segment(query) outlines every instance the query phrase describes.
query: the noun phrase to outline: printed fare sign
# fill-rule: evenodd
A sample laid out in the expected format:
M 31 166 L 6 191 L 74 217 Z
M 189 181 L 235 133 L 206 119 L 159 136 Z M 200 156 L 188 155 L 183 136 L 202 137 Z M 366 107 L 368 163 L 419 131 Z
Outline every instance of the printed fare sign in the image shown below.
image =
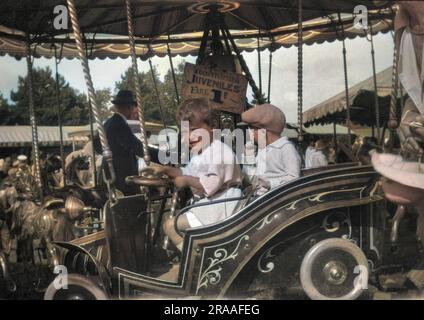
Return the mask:
M 205 66 L 194 65 L 186 62 L 182 91 L 182 99 L 192 98 L 205 97 L 210 101 L 212 108 L 224 111 L 241 114 L 245 109 L 245 104 L 247 85 L 247 80 L 243 75 L 231 72 L 225 72 L 218 69 L 212 69 Z

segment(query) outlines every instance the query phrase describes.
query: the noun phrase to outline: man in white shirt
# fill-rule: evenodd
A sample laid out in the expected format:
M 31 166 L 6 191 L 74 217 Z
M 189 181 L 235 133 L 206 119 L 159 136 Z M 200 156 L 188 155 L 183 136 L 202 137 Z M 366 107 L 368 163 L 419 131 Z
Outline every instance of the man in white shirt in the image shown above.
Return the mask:
M 311 157 L 315 150 L 315 142 L 313 141 L 311 141 L 306 150 L 305 155 L 305 167 L 306 169 L 311 168 Z
M 320 139 L 316 142 L 315 146 L 315 150 L 310 156 L 310 168 L 315 168 L 328 166 L 328 160 L 327 155 L 328 153 L 329 143 L 324 141 Z
M 294 145 L 285 136 L 281 137 L 286 122 L 284 113 L 278 108 L 270 104 L 263 105 L 258 105 L 242 114 L 242 121 L 248 124 L 250 129 L 254 131 L 254 139 L 258 144 L 258 153 L 256 159 L 256 170 L 255 175 L 257 191 L 256 194 L 261 195 L 269 190 L 300 177 L 301 159 Z M 262 137 L 266 144 L 259 143 Z

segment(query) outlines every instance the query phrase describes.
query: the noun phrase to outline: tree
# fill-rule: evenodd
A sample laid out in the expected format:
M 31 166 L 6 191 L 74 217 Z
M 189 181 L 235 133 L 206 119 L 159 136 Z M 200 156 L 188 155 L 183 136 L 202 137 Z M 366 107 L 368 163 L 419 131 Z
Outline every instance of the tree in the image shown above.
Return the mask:
M 0 125 L 9 125 L 13 124 L 13 122 L 14 114 L 9 105 L 7 100 L 5 99 L 1 93 L 0 94 Z
M 162 104 L 165 121 L 167 125 L 176 125 L 176 110 L 177 102 L 171 70 L 168 71 L 162 82 L 156 67 L 154 65 L 153 70 L 154 78 L 155 78 L 159 93 L 159 97 L 157 96 L 154 85 L 152 74 L 151 72 L 143 72 L 138 74 L 138 76 L 141 88 L 142 100 L 142 108 L 143 106 L 146 121 L 162 122 L 160 109 L 159 98 Z M 121 77 L 121 81 L 116 83 L 116 90 L 134 90 L 132 78 L 132 68 L 129 68 Z M 177 82 L 179 87 L 179 92 L 181 91 L 181 87 L 184 64 L 180 64 L 177 68 L 176 73 Z
M 57 97 L 56 82 L 49 67 L 44 68 L 37 68 L 33 69 L 33 93 L 34 109 L 38 125 L 58 125 L 58 114 Z M 78 125 L 87 124 L 89 119 L 89 111 L 86 97 L 70 86 L 66 81 L 63 76 L 59 75 L 59 81 L 62 115 L 62 120 L 64 125 Z M 15 114 L 16 123 L 23 125 L 29 125 L 28 77 L 19 77 L 17 90 L 11 92 L 11 99 L 15 104 L 12 108 Z
M 109 88 L 103 88 L 105 89 L 96 90 L 96 98 L 97 104 L 100 110 L 100 117 L 102 121 L 104 121 L 112 115 L 111 104 L 112 96 L 111 89 Z
M 169 124 L 176 124 L 176 113 L 178 105 L 177 93 L 175 90 L 175 86 L 172 74 L 172 70 L 170 68 L 164 78 L 163 87 L 164 100 L 167 119 L 172 119 Z M 174 70 L 176 81 L 178 93 L 181 101 L 181 91 L 183 80 L 184 69 L 185 63 L 180 63 Z

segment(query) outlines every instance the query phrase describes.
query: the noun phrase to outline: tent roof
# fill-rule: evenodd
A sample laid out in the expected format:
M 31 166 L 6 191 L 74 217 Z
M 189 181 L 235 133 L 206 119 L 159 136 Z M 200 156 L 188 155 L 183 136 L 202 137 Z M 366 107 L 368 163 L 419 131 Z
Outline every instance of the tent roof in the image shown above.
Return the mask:
M 32 146 L 32 131 L 30 126 L 0 126 L 0 147 L 17 147 Z M 49 146 L 57 146 L 60 142 L 60 134 L 59 127 L 51 126 L 38 126 L 39 145 L 44 147 Z M 82 127 L 76 126 L 63 126 L 64 140 L 64 144 L 69 146 L 73 142 L 87 142 L 89 138 L 80 136 L 73 138 L 69 135 L 74 131 L 81 130 Z
M 373 75 L 371 77 L 349 88 L 349 100 L 351 104 L 351 122 L 363 125 L 375 125 L 374 102 L 374 84 Z M 303 113 L 303 120 L 306 127 L 313 124 L 344 123 L 346 120 L 346 105 L 345 90 Z M 387 120 L 390 106 L 390 97 L 392 85 L 392 67 L 390 67 L 377 74 L 377 84 L 379 100 L 379 104 L 382 121 L 379 122 L 383 125 Z
M 260 49 L 297 45 L 297 0 L 274 0 L 258 1 L 252 0 L 236 1 L 181 1 L 177 0 L 153 1 L 135 1 L 135 30 L 138 55 L 145 58 L 155 55 L 162 56 L 166 55 L 168 41 L 173 55 L 183 55 L 194 54 L 198 52 L 203 32 L 206 15 L 198 9 L 206 3 L 219 3 L 235 10 L 227 10 L 224 15 L 227 24 L 241 51 L 258 49 L 257 39 L 260 33 Z M 23 0 L 19 1 L 3 0 L 0 4 L 0 53 L 18 56 L 24 55 L 26 37 L 24 31 L 29 30 L 34 39 L 34 55 L 51 57 L 55 54 L 50 43 L 63 43 L 63 57 L 77 57 L 75 46 L 69 30 L 56 31 L 52 28 L 53 7 L 64 2 L 57 0 L 42 1 L 38 0 Z M 374 33 L 385 32 L 392 29 L 392 12 L 388 7 L 391 1 L 378 1 L 378 6 L 369 1 L 359 0 L 303 0 L 305 25 L 304 38 L 306 44 L 335 40 L 341 37 L 337 13 L 341 12 L 346 37 L 364 36 L 363 30 L 353 28 L 353 10 L 356 5 L 363 4 L 367 6 Z M 96 1 L 76 0 L 81 28 L 86 35 L 87 49 L 90 58 L 125 57 L 129 52 L 124 0 L 102 0 Z

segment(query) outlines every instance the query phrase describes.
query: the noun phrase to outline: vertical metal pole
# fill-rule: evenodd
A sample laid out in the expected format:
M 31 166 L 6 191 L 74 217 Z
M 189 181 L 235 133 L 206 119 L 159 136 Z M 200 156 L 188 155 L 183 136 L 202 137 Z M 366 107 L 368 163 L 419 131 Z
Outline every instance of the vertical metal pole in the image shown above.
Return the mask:
M 333 141 L 335 150 L 337 153 L 337 133 L 336 122 L 333 122 Z
M 348 75 L 347 62 L 347 53 L 345 41 L 345 34 L 344 27 L 342 23 L 340 11 L 338 14 L 339 22 L 341 23 L 342 31 L 342 42 L 343 48 L 342 52 L 343 56 L 344 80 L 345 84 L 345 89 L 346 111 L 346 122 L 348 130 L 348 141 L 350 147 L 352 145 L 351 130 L 351 119 L 349 91 Z
M 180 100 L 177 83 L 176 78 L 175 71 L 173 63 L 171 50 L 168 41 L 167 46 L 167 50 L 170 64 L 170 67 L 172 75 L 174 87 L 177 103 L 178 104 L 180 104 Z M 168 39 L 169 41 L 170 36 L 168 34 Z
M 35 172 L 35 181 L 37 185 L 38 190 L 38 194 L 37 196 L 38 200 L 43 200 L 43 185 L 41 177 L 40 159 L 38 137 L 38 131 L 34 107 L 33 92 L 33 81 L 31 53 L 30 40 L 29 34 L 27 35 L 26 48 L 27 72 L 28 90 L 28 98 L 30 117 L 30 121 L 32 132 L 32 144 L 34 160 Z
M 303 133 L 303 5 L 302 0 L 298 0 L 298 125 L 299 129 L 298 136 L 298 145 L 299 151 L 302 151 Z
M 262 93 L 257 86 L 248 67 L 235 42 L 230 33 L 228 28 L 225 23 L 225 21 L 222 21 L 223 29 L 232 46 L 235 53 L 240 63 L 241 67 L 244 72 L 250 86 L 251 86 L 254 96 L 257 100 L 259 104 L 264 103 L 264 100 L 262 96 Z
M 88 93 L 89 99 L 91 102 L 93 115 L 96 122 L 103 151 L 103 156 L 108 166 L 109 173 L 110 177 L 106 177 L 108 186 L 114 182 L 115 177 L 112 160 L 112 153 L 109 146 L 106 135 L 100 116 L 100 110 L 97 103 L 94 87 L 91 76 L 88 62 L 87 57 L 84 50 L 81 31 L 79 25 L 77 14 L 74 2 L 74 0 L 67 0 L 68 9 L 71 20 L 74 35 L 79 57 L 82 65 L 84 75 Z M 108 191 L 112 191 L 110 187 Z
M 90 132 L 90 133 L 92 145 L 92 159 L 93 173 L 93 177 L 94 187 L 97 187 L 97 176 L 96 161 L 96 157 L 94 143 L 94 130 L 93 117 L 91 101 L 89 101 L 90 110 L 89 111 Z
M 160 95 L 156 80 L 154 71 L 151 59 L 149 59 L 149 64 L 153 82 L 154 87 L 158 102 L 159 106 L 160 114 L 161 116 L 164 129 L 166 129 L 167 128 L 165 120 L 165 118 L 162 101 L 160 97 Z
M 59 62 L 57 54 L 57 49 L 56 44 L 54 44 L 55 58 L 55 69 L 56 91 L 57 104 L 58 112 L 58 122 L 60 138 L 60 155 L 62 163 L 63 184 L 65 184 L 62 186 L 66 186 L 65 167 L 64 145 L 63 138 L 63 130 L 62 117 L 61 98 L 59 72 L 58 70 Z
M 373 77 L 374 86 L 375 94 L 374 92 L 375 112 L 376 121 L 377 141 L 380 146 L 382 137 L 380 137 L 380 114 L 379 105 L 378 92 L 377 77 L 376 72 L 375 53 L 373 39 L 372 23 L 371 25 L 370 23 L 370 32 L 371 52 L 372 59 Z
M 399 93 L 398 86 L 399 81 L 398 72 L 398 53 L 395 40 L 394 42 L 393 66 L 392 75 L 392 84 L 390 109 L 390 113 L 389 120 L 387 125 L 390 131 L 391 138 L 390 141 L 391 142 L 388 148 L 390 153 L 391 151 L 392 153 L 394 144 L 393 142 L 396 134 L 396 128 L 398 127 L 397 110 L 398 97 Z M 394 36 L 394 40 L 396 39 Z
M 273 55 L 272 48 L 270 48 L 269 51 L 270 51 L 269 58 L 269 64 L 268 81 L 268 95 L 267 100 L 269 104 L 271 101 L 271 90 L 272 72 L 272 65 Z
M 261 93 L 263 92 L 262 87 L 262 73 L 261 60 L 260 43 L 260 29 L 258 32 L 257 45 L 258 63 L 259 82 L 259 90 Z
M 138 71 L 137 58 L 135 46 L 134 29 L 134 23 L 133 19 L 132 12 L 131 0 L 125 0 L 126 5 L 126 9 L 128 29 L 129 40 L 131 52 L 132 64 L 133 74 L 133 78 L 136 94 L 136 99 L 138 107 L 139 119 L 140 123 L 141 139 L 143 143 L 143 148 L 144 154 L 143 159 L 148 166 L 150 163 L 150 157 L 147 138 L 145 130 L 145 125 L 144 114 L 142 106 L 142 98 L 139 78 L 138 77 Z

